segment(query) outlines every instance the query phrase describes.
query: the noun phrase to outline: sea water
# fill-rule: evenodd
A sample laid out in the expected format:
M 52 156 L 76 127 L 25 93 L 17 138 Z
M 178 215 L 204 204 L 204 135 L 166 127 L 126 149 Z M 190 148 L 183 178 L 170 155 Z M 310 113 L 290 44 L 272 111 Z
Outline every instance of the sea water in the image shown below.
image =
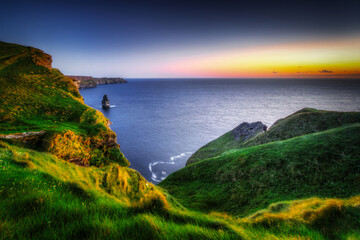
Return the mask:
M 277 120 L 305 107 L 327 110 L 340 111 L 360 111 L 360 80 L 312 79 L 127 79 L 129 83 L 123 84 L 101 85 L 95 88 L 83 89 L 80 92 L 84 98 L 86 104 L 103 112 L 106 117 L 112 122 L 111 129 L 116 132 L 121 149 L 130 162 L 132 168 L 137 169 L 147 180 L 157 183 L 163 180 L 171 173 L 185 166 L 186 161 L 197 149 L 243 122 L 250 122 L 261 121 L 269 127 Z M 101 101 L 104 94 L 107 94 L 111 104 L 111 108 L 106 110 L 101 109 Z

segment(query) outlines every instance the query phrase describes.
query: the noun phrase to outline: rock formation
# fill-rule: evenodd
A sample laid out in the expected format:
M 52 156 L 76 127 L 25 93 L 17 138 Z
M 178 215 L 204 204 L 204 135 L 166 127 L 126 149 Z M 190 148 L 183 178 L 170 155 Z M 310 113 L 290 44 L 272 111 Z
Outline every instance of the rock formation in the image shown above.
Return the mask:
M 237 141 L 242 140 L 240 141 L 245 141 L 252 137 L 256 134 L 267 130 L 267 126 L 263 124 L 261 124 L 263 123 L 259 121 L 257 122 L 250 123 L 244 122 L 238 126 L 234 129 L 233 129 L 231 133 L 235 136 L 235 140 Z
M 67 76 L 71 78 L 72 78 L 79 88 L 92 88 L 98 86 L 96 85 L 110 84 L 127 83 L 127 81 L 125 79 L 121 78 L 94 78 L 91 76 Z
M 110 102 L 106 94 L 103 96 L 102 104 L 102 108 L 106 109 L 110 108 Z

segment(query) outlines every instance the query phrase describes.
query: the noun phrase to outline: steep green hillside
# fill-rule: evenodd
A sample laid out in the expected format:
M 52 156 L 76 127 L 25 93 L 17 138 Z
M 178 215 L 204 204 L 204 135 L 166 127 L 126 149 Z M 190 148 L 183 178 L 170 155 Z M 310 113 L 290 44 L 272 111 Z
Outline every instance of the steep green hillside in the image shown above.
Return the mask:
M 181 206 L 177 201 L 152 184 L 147 182 L 134 170 L 114 164 L 101 168 L 76 166 L 49 154 L 22 148 L 0 142 L 0 220 L 0 239 L 139 239 L 212 239 L 319 239 L 358 239 L 360 232 L 360 198 L 342 199 L 308 199 L 301 201 L 276 203 L 246 218 L 241 219 L 222 213 L 215 212 L 208 214 L 190 211 Z
M 224 211 L 236 215 L 244 216 L 275 202 L 316 196 L 321 197 L 348 197 L 360 194 L 360 124 L 351 124 L 317 133 L 309 134 L 286 140 L 273 142 L 243 149 L 230 151 L 217 157 L 204 160 L 190 165 L 168 176 L 159 186 L 165 188 L 185 206 L 193 209 L 205 211 Z
M 80 165 L 94 165 L 101 166 L 115 162 L 127 167 L 129 163 L 120 151 L 116 142 L 116 135 L 108 127 L 109 121 L 99 112 L 85 105 L 73 80 L 65 76 L 58 70 L 51 67 L 51 56 L 35 48 L 0 42 L 0 107 L 0 138 L 12 143 L 42 151 L 50 152 L 57 156 Z
M 253 135 L 251 137 L 244 140 L 237 140 L 232 132 L 236 129 L 232 130 L 202 147 L 193 154 L 188 160 L 186 164 L 187 165 L 209 158 L 217 156 L 227 151 L 234 149 L 239 149 L 271 142 L 288 139 L 306 134 L 323 131 L 329 129 L 352 123 L 356 123 L 360 122 L 360 112 L 336 112 L 316 110 L 317 109 L 304 108 L 287 117 L 276 122 L 266 131 L 258 131 Z
M 196 151 L 188 160 L 186 164 L 187 165 L 209 158 L 215 157 L 229 150 L 234 149 L 240 148 L 244 143 L 255 137 L 263 132 L 267 127 L 260 122 L 256 122 L 254 123 L 243 123 L 238 126 L 237 127 L 205 145 Z
M 228 152 L 220 156 L 195 163 L 173 174 L 162 184 L 180 199 L 175 199 L 167 191 L 148 182 L 136 171 L 128 167 L 129 163 L 119 149 L 114 132 L 108 127 L 109 121 L 99 112 L 85 105 L 73 81 L 51 66 L 51 56 L 38 49 L 0 42 L 0 224 L 0 239 L 181 239 L 357 239 L 360 234 L 360 197 L 337 199 L 332 197 L 347 197 L 359 194 L 359 123 L 287 140 Z M 242 219 L 233 215 L 252 213 Z M 317 198 L 302 199 L 314 195 L 333 199 Z M 261 134 L 256 131 L 252 139 L 260 138 Z M 235 148 L 231 145 L 223 147 L 224 151 Z M 189 210 L 185 205 L 205 212 Z M 229 213 L 210 212 L 218 209 Z M 238 142 L 249 143 L 248 138 Z
M 343 112 L 327 111 L 319 110 L 308 108 L 304 108 L 285 118 L 277 121 L 270 127 L 268 131 L 260 134 L 246 142 L 241 146 L 243 148 L 258 145 L 275 141 L 284 140 L 303 135 L 322 131 L 342 126 L 347 124 L 356 123 L 360 123 L 360 112 Z
M 86 168 L 69 163 L 46 153 L 42 153 L 13 146 L 0 141 L 0 209 L 0 239 L 102 239 L 106 238 L 115 239 L 211 239 L 215 238 L 228 239 L 235 239 L 240 236 L 232 229 L 231 225 L 217 218 L 185 211 L 176 201 L 148 182 L 137 172 L 114 163 L 104 168 L 90 167 Z

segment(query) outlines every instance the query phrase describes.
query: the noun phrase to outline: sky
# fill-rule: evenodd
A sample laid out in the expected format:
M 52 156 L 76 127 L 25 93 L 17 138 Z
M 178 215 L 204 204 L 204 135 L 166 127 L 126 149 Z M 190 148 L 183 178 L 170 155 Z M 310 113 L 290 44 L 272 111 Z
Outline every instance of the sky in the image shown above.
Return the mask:
M 289 1 L 210 1 L 185 0 L 179 1 L 145 1 L 94 1 L 90 0 L 60 1 L 19 1 L 13 0 L 1 3 L 0 16 L 0 41 L 10 42 L 39 48 L 53 56 L 53 67 L 58 68 L 66 75 L 83 75 L 99 77 L 150 78 L 185 78 L 189 77 L 210 78 L 264 78 L 283 77 L 310 78 L 315 77 L 360 78 L 360 0 L 318 1 L 293 0 Z

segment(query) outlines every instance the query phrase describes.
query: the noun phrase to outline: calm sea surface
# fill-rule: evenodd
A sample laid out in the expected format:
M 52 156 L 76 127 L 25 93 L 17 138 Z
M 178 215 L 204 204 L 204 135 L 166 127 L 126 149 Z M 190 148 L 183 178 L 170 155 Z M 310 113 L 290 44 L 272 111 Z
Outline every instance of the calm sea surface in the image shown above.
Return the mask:
M 137 170 L 148 180 L 157 183 L 164 179 L 171 173 L 185 166 L 186 161 L 191 154 L 203 145 L 235 127 L 244 121 L 248 122 L 261 121 L 269 126 L 277 120 L 305 107 L 327 110 L 344 111 L 360 111 L 360 80 L 340 80 L 312 79 L 304 80 L 284 79 L 278 80 L 270 79 L 128 79 L 129 83 L 125 84 L 101 85 L 96 88 L 84 89 L 80 91 L 87 105 L 99 110 L 112 122 L 111 129 L 116 132 L 122 151 L 131 163 L 131 167 Z M 104 94 L 108 95 L 112 107 L 108 110 L 101 110 L 101 101 Z

